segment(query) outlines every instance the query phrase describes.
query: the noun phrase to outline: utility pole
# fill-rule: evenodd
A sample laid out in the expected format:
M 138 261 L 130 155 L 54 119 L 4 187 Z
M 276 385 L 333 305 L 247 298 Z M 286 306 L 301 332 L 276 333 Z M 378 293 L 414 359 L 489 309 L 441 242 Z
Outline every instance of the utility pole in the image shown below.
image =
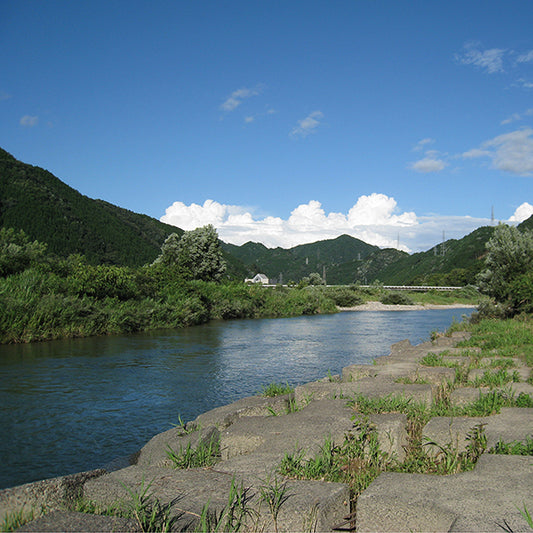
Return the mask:
M 494 206 L 492 206 L 491 211 L 491 224 L 493 227 L 494 223 Z
M 443 229 L 443 235 L 441 249 L 441 255 L 444 256 L 445 256 L 446 251 L 445 238 L 445 232 Z

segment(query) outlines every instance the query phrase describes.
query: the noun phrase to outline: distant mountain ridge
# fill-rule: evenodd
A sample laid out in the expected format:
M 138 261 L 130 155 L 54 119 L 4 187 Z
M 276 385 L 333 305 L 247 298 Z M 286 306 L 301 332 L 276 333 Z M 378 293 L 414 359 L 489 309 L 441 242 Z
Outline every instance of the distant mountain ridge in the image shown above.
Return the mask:
M 90 262 L 135 266 L 151 263 L 159 254 L 161 245 L 170 233 L 182 234 L 183 230 L 163 223 L 149 216 L 135 213 L 104 201 L 91 199 L 83 195 L 44 169 L 20 162 L 0 147 L 0 226 L 22 229 L 31 239 L 47 243 L 49 251 L 61 256 L 77 253 L 85 255 Z M 221 242 L 228 268 L 228 275 L 233 279 L 241 280 L 260 272 L 279 283 L 297 282 L 314 271 L 326 276 L 327 284 L 369 284 L 377 280 L 385 284 L 441 284 L 462 285 L 474 282 L 476 274 L 481 270 L 486 249 L 485 245 L 492 235 L 494 227 L 483 227 L 458 240 L 449 240 L 427 251 L 410 255 L 395 249 L 381 249 L 348 235 L 293 247 L 289 249 L 277 248 L 270 249 L 259 243 L 248 242 L 241 246 Z M 519 229 L 533 229 L 533 216 L 519 225 Z

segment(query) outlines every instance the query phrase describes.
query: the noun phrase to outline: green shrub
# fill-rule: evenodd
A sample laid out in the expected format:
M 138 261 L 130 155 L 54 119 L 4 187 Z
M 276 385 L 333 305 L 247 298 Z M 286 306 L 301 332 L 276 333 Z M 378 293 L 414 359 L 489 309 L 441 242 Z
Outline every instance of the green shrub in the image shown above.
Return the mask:
M 333 300 L 336 305 L 340 307 L 352 307 L 363 304 L 364 300 L 360 294 L 354 290 L 350 288 L 344 287 L 329 287 L 324 289 L 324 295 L 329 298 Z
M 414 303 L 412 299 L 408 296 L 402 293 L 398 292 L 390 292 L 381 298 L 380 302 L 384 304 L 395 305 L 413 305 Z

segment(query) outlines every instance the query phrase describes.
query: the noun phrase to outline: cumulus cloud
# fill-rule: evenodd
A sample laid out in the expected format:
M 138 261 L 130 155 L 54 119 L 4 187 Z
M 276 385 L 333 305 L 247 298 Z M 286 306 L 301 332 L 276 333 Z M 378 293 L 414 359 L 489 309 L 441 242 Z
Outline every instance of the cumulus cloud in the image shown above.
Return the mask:
M 473 65 L 484 70 L 488 73 L 492 74 L 504 71 L 503 66 L 503 60 L 506 50 L 497 48 L 482 50 L 479 49 L 479 43 L 467 43 L 465 46 L 465 52 L 461 54 L 456 54 L 455 59 L 460 63 L 466 65 Z
M 492 161 L 493 168 L 514 174 L 525 176 L 529 176 L 533 175 L 533 129 L 529 128 L 524 128 L 500 135 L 483 143 L 480 148 L 473 149 L 462 154 L 466 158 L 489 157 Z
M 323 113 L 317 110 L 311 113 L 305 118 L 298 121 L 298 125 L 291 130 L 290 135 L 295 138 L 304 137 L 312 133 L 314 133 L 321 122 L 320 121 L 323 117 Z
M 249 241 L 260 242 L 269 247 L 279 247 L 289 248 L 300 244 L 338 237 L 343 234 L 348 234 L 372 244 L 383 247 L 397 247 L 398 233 L 413 229 L 419 223 L 414 212 L 399 212 L 395 199 L 382 194 L 374 193 L 367 196 L 361 196 L 347 213 L 325 212 L 320 202 L 312 200 L 293 209 L 288 218 L 272 217 L 256 217 L 251 209 L 233 205 L 224 205 L 212 200 L 206 200 L 203 205 L 194 204 L 188 205 L 181 202 L 174 202 L 168 209 L 160 221 L 188 230 L 211 223 L 218 231 L 220 237 L 223 241 L 239 245 Z M 402 242 L 401 249 L 409 251 L 410 247 L 408 242 Z
M 169 207 L 160 221 L 188 230 L 208 224 L 213 224 L 223 242 L 241 245 L 249 241 L 262 243 L 268 247 L 280 247 L 287 248 L 306 243 L 335 238 L 343 234 L 347 234 L 382 248 L 390 247 L 409 252 L 426 251 L 442 241 L 444 231 L 446 239 L 459 239 L 479 227 L 490 223 L 490 219 L 480 219 L 467 216 L 417 215 L 413 212 L 400 212 L 394 198 L 378 193 L 360 196 L 347 213 L 326 212 L 319 201 L 312 200 L 293 209 L 288 218 L 255 216 L 253 209 L 232 205 L 224 205 L 212 200 L 206 200 L 203 205 L 176 202 Z M 515 211 L 516 220 L 527 215 L 527 204 Z
M 34 116 L 26 115 L 20 119 L 20 125 L 24 126 L 25 127 L 33 127 L 37 125 L 38 123 L 38 116 Z
M 230 112 L 234 110 L 241 105 L 244 100 L 253 96 L 260 94 L 260 86 L 252 89 L 248 88 L 242 88 L 235 91 L 221 104 L 220 109 L 226 112 Z
M 529 204 L 528 202 L 524 202 L 516 209 L 513 215 L 509 218 L 509 222 L 514 222 L 519 223 L 529 218 L 533 215 L 533 205 Z

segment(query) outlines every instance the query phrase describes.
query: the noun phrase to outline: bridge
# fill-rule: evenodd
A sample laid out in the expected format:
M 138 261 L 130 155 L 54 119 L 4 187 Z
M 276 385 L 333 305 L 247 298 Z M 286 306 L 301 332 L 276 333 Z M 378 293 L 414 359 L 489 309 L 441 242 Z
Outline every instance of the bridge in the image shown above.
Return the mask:
M 426 292 L 431 290 L 440 291 L 453 291 L 458 290 L 464 288 L 457 286 L 416 286 L 394 285 L 387 285 L 381 286 L 378 287 L 388 290 L 403 291 L 401 290 L 413 291 Z M 365 288 L 376 288 L 376 286 L 370 285 L 361 285 L 358 287 Z

